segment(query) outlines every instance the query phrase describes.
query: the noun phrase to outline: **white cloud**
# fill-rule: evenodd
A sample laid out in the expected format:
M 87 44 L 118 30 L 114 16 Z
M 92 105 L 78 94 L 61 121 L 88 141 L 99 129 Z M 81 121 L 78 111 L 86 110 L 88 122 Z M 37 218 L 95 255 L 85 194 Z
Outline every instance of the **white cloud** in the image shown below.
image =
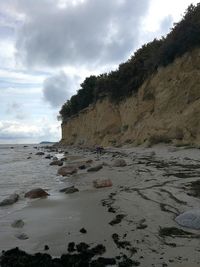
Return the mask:
M 60 126 L 58 122 L 49 124 L 49 121 L 43 118 L 43 119 L 37 121 L 34 125 L 31 123 L 23 123 L 16 121 L 0 121 L 0 142 L 8 141 L 9 140 L 13 140 L 17 142 L 20 142 L 26 140 L 30 141 L 30 140 L 37 142 L 44 140 L 59 141 L 60 137 Z

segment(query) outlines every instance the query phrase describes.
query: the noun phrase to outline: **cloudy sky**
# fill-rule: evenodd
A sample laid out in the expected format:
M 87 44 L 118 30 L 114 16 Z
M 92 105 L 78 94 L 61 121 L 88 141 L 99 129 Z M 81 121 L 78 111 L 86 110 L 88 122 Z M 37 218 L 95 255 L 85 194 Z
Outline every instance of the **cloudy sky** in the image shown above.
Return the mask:
M 86 76 L 93 74 L 98 74 L 116 68 L 118 64 L 128 59 L 133 52 L 143 44 L 153 39 L 166 35 L 175 22 L 179 21 L 188 5 L 192 3 L 196 4 L 199 1 L 184 0 L 76 0 L 0 0 L 0 98 L 1 102 L 0 109 L 0 143 L 32 143 L 44 140 L 58 141 L 60 137 L 60 123 L 57 118 L 60 107 L 77 89 Z

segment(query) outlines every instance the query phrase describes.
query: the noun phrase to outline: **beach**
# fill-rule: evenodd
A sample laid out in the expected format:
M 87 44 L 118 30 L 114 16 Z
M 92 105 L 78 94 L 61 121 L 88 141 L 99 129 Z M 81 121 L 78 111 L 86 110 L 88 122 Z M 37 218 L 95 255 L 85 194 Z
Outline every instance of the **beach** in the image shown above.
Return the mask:
M 92 246 L 102 244 L 107 249 L 102 257 L 117 258 L 116 266 L 124 255 L 133 260 L 133 266 L 145 266 L 195 267 L 200 265 L 200 255 L 199 230 L 183 227 L 176 222 L 175 218 L 184 212 L 199 208 L 199 197 L 193 186 L 193 182 L 198 181 L 200 174 L 200 150 L 189 147 L 176 147 L 164 145 L 157 145 L 151 148 L 139 147 L 105 148 L 101 155 L 97 154 L 94 148 L 59 147 L 57 151 L 42 147 L 35 148 L 29 145 L 28 147 L 21 146 L 17 148 L 23 156 L 18 160 L 19 165 L 12 165 L 7 175 L 21 174 L 22 179 L 15 188 L 10 185 L 9 189 L 0 191 L 1 200 L 16 191 L 21 196 L 18 202 L 10 206 L 0 207 L 0 251 L 18 247 L 28 253 L 44 252 L 48 253 L 53 257 L 58 257 L 66 253 L 70 242 L 78 243 L 84 242 Z M 63 176 L 56 174 L 60 166 L 50 166 L 51 159 L 44 158 L 49 154 L 59 159 L 63 158 L 64 166 L 72 166 L 78 170 L 72 175 Z M 42 187 L 50 195 L 46 198 L 30 199 L 24 198 L 25 192 L 37 187 Z M 93 182 L 97 180 L 102 181 L 110 179 L 112 186 L 100 188 L 95 188 Z M 64 193 L 59 190 L 73 185 L 79 191 L 69 194 Z M 20 228 L 13 227 L 12 223 L 17 220 L 22 220 L 25 224 Z M 101 165 L 100 169 L 96 171 L 88 171 L 89 168 Z M 124 166 L 116 166 L 116 160 L 125 162 Z M 34 176 L 26 180 L 26 176 L 34 172 Z M 42 151 L 45 155 L 36 155 L 37 151 Z M 17 155 L 16 148 L 12 149 L 8 147 L 11 151 Z M 18 238 L 23 234 L 27 237 L 23 239 Z M 3 185 L 6 189 L 6 181 Z

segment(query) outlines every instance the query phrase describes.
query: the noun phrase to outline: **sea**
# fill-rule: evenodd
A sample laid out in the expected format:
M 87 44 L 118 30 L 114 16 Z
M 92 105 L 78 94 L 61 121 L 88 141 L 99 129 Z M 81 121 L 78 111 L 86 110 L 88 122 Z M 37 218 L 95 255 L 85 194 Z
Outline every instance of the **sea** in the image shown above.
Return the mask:
M 0 145 L 0 201 L 6 198 L 10 195 L 14 193 L 19 194 L 20 198 L 18 202 L 13 205 L 6 206 L 4 207 L 0 207 L 0 218 L 8 214 L 17 210 L 21 209 L 27 205 L 27 201 L 29 201 L 24 198 L 24 194 L 28 191 L 34 188 L 40 187 L 49 191 L 52 197 L 56 198 L 58 193 L 58 189 L 62 183 L 61 178 L 57 174 L 57 169 L 49 165 L 51 161 L 50 159 L 46 159 L 45 156 L 46 155 L 49 154 L 41 145 L 32 144 L 30 145 L 20 145 Z M 37 151 L 44 151 L 45 155 L 42 156 L 36 155 Z M 51 152 L 50 155 L 60 157 L 64 154 L 56 154 Z

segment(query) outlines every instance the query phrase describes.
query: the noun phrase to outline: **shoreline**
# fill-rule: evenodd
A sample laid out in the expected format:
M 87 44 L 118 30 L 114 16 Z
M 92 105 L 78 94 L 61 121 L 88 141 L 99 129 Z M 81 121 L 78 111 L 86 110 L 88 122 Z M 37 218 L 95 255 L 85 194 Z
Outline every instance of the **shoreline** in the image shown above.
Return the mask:
M 58 192 L 45 199 L 40 199 L 29 201 L 27 206 L 4 217 L 1 221 L 0 233 L 1 237 L 0 250 L 7 250 L 16 246 L 29 253 L 43 252 L 48 253 L 54 257 L 59 257 L 67 252 L 68 245 L 71 241 L 77 243 L 84 242 L 92 246 L 102 244 L 107 250 L 101 257 L 110 258 L 125 255 L 130 259 L 139 263 L 141 267 L 152 266 L 161 266 L 180 267 L 184 266 L 196 267 L 200 261 L 199 251 L 200 247 L 197 236 L 199 231 L 179 226 L 174 220 L 176 216 L 188 210 L 194 209 L 199 206 L 199 198 L 189 195 L 191 191 L 190 182 L 198 181 L 200 172 L 200 149 L 186 149 L 168 146 L 159 145 L 151 148 L 134 147 L 130 148 L 110 148 L 98 157 L 92 150 L 81 150 L 77 148 L 68 148 L 66 165 L 76 165 L 89 159 L 93 160 L 91 167 L 101 163 L 103 168 L 95 172 L 87 172 L 87 168 L 82 170 L 79 169 L 77 173 L 66 177 L 61 178 L 60 188 L 70 184 L 77 187 L 79 191 L 68 195 Z M 161 236 L 159 230 L 171 227 L 184 230 L 190 233 L 194 237 L 174 235 Z M 95 179 L 111 179 L 113 187 L 97 189 L 92 186 Z M 11 228 L 11 223 L 17 219 L 22 219 L 26 223 L 22 229 Z M 114 162 L 118 159 L 124 159 L 127 165 L 122 167 L 114 167 Z M 16 233 L 27 233 L 28 239 L 20 240 L 16 238 Z M 87 233 L 80 233 L 81 228 L 86 229 Z M 47 251 L 43 250 L 46 244 L 50 248 Z M 60 168 L 56 166 L 51 166 L 54 170 Z M 46 150 L 45 154 L 50 153 Z M 51 163 L 47 160 L 46 164 Z M 66 148 L 58 148 L 64 150 Z

